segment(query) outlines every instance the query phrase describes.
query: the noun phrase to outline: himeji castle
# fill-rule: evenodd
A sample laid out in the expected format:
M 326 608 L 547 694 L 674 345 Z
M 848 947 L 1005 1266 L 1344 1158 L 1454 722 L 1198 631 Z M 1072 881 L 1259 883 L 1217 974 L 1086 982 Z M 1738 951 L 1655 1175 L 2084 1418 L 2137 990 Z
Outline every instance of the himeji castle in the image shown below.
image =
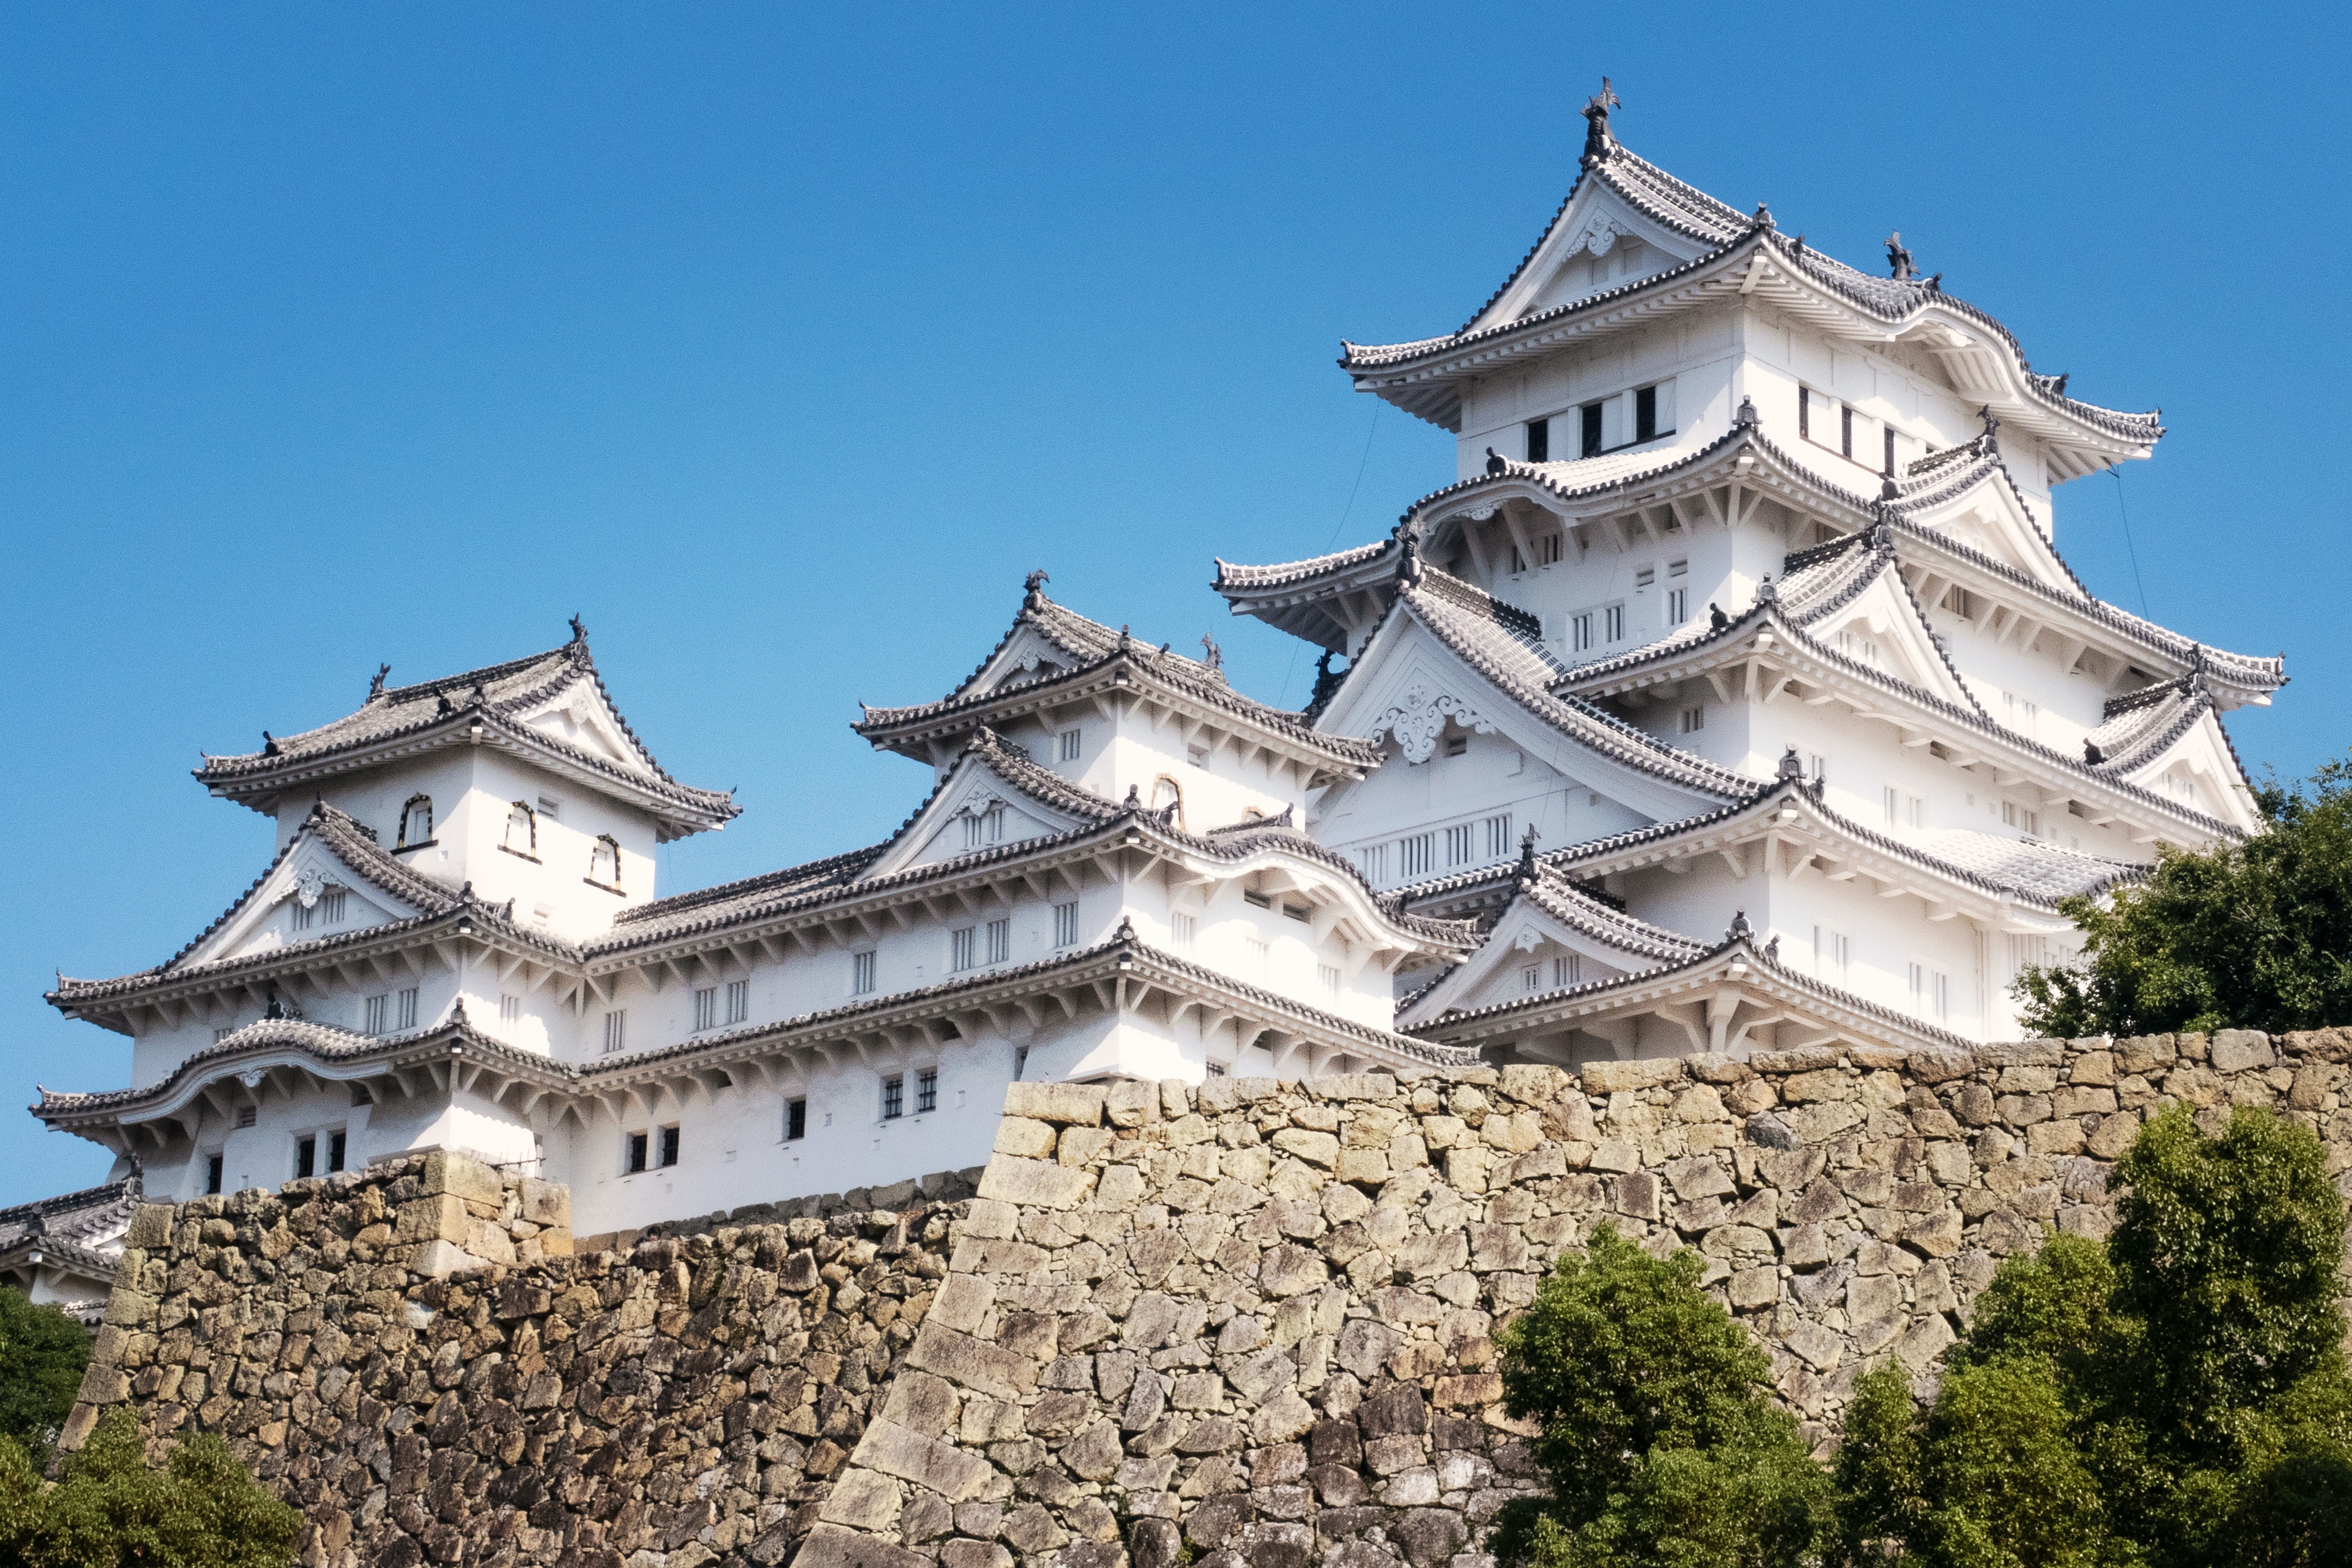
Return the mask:
M 1410 505 L 1388 536 L 1310 561 L 1215 567 L 1219 594 L 1323 653 L 1310 706 L 1290 712 L 1244 696 L 1222 671 L 1057 604 L 1034 571 L 995 649 L 939 701 L 862 710 L 855 733 L 909 763 L 911 814 L 885 841 L 719 887 L 657 895 L 655 846 L 727 823 L 733 798 L 674 779 L 620 713 L 581 628 L 548 653 L 409 685 L 377 677 L 351 715 L 203 763 L 202 786 L 268 819 L 275 843 L 251 886 L 173 957 L 137 975 L 58 981 L 54 1007 L 131 1040 L 129 1087 L 42 1093 L 34 1113 L 115 1152 L 110 1185 L 0 1216 L 0 1265 L 55 1300 L 89 1292 L 133 1197 L 265 1186 L 427 1148 L 454 1148 L 570 1183 L 578 1230 L 598 1232 L 984 1163 L 1008 1082 L 1318 1074 L 1853 1045 L 1923 1048 L 2015 1037 L 2015 973 L 2073 950 L 2060 901 L 2131 880 L 2168 844 L 2199 848 L 2259 829 L 2253 798 L 2219 716 L 2284 685 L 2283 662 L 2208 648 L 2095 598 L 2057 552 L 2053 496 L 2064 483 L 2153 453 L 2159 419 L 2077 401 L 1991 315 L 1945 292 L 1891 235 L 1885 275 L 1865 274 L 1670 176 L 1616 141 L 1604 84 L 1570 193 L 1516 270 L 1456 332 L 1343 352 L 1353 385 L 1457 436 L 1458 478 Z

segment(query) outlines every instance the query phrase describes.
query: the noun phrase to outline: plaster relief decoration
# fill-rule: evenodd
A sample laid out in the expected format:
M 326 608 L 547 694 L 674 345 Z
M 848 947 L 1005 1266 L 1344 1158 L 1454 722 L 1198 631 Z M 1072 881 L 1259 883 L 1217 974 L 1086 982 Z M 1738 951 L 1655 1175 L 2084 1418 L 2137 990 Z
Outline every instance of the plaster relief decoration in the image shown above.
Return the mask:
M 1495 734 L 1495 727 L 1479 716 L 1468 704 L 1448 695 L 1431 695 L 1427 687 L 1416 681 L 1399 704 L 1387 709 L 1373 720 L 1367 732 L 1368 738 L 1378 741 L 1385 733 L 1392 737 L 1408 763 L 1418 764 L 1429 760 L 1449 716 L 1466 728 L 1484 734 Z
M 1534 951 L 1545 939 L 1545 935 L 1531 925 L 1522 927 L 1514 940 L 1512 946 L 1522 952 Z
M 1612 247 L 1617 238 L 1628 232 L 1605 214 L 1596 213 L 1586 224 L 1570 248 L 1570 255 L 1581 248 L 1596 257 L 1603 256 Z
M 294 877 L 294 894 L 303 908 L 314 908 L 328 885 L 326 873 L 317 865 L 308 865 L 299 870 Z

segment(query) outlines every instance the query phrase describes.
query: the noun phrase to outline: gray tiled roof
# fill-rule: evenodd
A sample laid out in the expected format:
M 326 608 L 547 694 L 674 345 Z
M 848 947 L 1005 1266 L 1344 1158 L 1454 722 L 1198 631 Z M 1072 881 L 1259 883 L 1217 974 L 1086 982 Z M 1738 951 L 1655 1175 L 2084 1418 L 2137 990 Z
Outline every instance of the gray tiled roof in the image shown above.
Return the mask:
M 1135 674 L 1199 705 L 1255 723 L 1301 747 L 1354 767 L 1368 767 L 1377 761 L 1377 752 L 1352 738 L 1316 731 L 1309 716 L 1262 704 L 1234 690 L 1218 669 L 1162 648 L 1155 648 L 1053 601 L 1033 587 L 1007 633 L 956 690 L 939 701 L 899 707 L 866 707 L 854 730 L 877 742 L 895 730 L 955 715 L 978 720 L 1003 700 L 1025 700 L 1061 683 L 1071 683 L 1122 658 Z M 1076 662 L 1069 672 L 987 690 L 977 687 L 981 676 L 1025 626 Z
M 100 1249 L 118 1241 L 143 1196 L 142 1177 L 135 1171 L 122 1178 L 89 1188 L 0 1208 L 0 1256 L 38 1241 L 44 1248 L 74 1247 L 97 1258 L 105 1256 Z M 111 1259 L 107 1258 L 106 1268 L 110 1273 Z
M 374 690 L 361 708 L 337 720 L 294 736 L 272 737 L 259 753 L 207 755 L 194 777 L 223 793 L 248 794 L 309 765 L 456 730 L 478 718 L 564 757 L 571 763 L 662 799 L 706 826 L 739 814 L 730 794 L 684 786 L 665 771 L 622 716 L 595 668 L 585 636 L 576 624 L 573 640 L 555 650 L 412 685 Z M 592 685 L 614 717 L 636 762 L 625 767 L 520 722 L 520 716 L 573 685 Z

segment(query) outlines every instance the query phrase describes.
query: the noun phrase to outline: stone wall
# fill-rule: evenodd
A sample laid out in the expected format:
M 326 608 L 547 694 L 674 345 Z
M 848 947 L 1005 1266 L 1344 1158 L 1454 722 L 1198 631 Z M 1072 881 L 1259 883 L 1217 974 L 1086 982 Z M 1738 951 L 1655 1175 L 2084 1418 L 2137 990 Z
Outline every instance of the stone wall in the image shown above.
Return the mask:
M 1825 1444 L 1858 1373 L 1890 1358 L 1924 1381 L 2000 1260 L 2055 1228 L 2097 1235 L 2110 1223 L 2105 1173 L 2150 1106 L 2179 1098 L 2215 1119 L 2233 1102 L 2272 1105 L 2318 1128 L 2339 1181 L 2352 1184 L 2351 1035 L 2240 1033 L 2031 1044 L 1958 1052 L 1820 1051 L 1388 1078 L 1015 1086 L 976 1198 L 642 1240 L 629 1254 L 560 1257 L 559 1194 L 446 1162 L 141 1213 L 75 1427 L 128 1397 L 152 1435 L 215 1427 L 314 1521 L 305 1561 L 772 1564 L 796 1552 L 814 1568 L 1168 1568 L 1190 1553 L 1224 1568 L 1387 1568 L 1468 1558 L 1502 1502 L 1536 1486 L 1520 1428 L 1500 1408 L 1493 1331 L 1533 1296 L 1549 1260 L 1604 1219 L 1658 1246 L 1696 1246 L 1714 1288 L 1769 1351 L 1781 1393 Z

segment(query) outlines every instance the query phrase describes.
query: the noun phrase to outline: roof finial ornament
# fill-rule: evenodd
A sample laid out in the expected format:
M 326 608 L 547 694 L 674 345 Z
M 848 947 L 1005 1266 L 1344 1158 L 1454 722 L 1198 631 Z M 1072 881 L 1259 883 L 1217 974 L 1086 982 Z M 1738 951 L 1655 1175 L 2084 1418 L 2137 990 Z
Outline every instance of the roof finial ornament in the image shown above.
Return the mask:
M 1492 445 L 1486 447 L 1485 473 L 1490 476 L 1503 475 L 1507 469 L 1507 460 L 1501 456 Z
M 385 681 L 391 666 L 388 663 L 380 663 L 379 668 L 371 681 L 368 695 L 368 700 L 372 702 L 383 696 Z
M 1763 577 L 1757 591 L 1757 602 L 1760 605 L 1775 604 L 1778 601 L 1778 591 L 1769 573 Z
M 1521 884 L 1533 884 L 1538 877 L 1536 846 L 1538 832 L 1531 823 L 1522 837 L 1517 879 Z
M 1751 227 L 1768 232 L 1775 230 L 1776 225 L 1767 204 L 1759 202 L 1751 219 Z
M 569 622 L 572 634 L 572 641 L 576 643 L 584 643 L 588 638 L 582 615 L 575 613 L 569 618 Z
M 1419 558 L 1417 538 L 1409 533 L 1404 536 L 1397 570 L 1397 581 L 1402 587 L 1413 587 L 1419 585 L 1423 569 Z
M 1779 962 L 1780 936 L 1776 933 L 1768 943 L 1763 951 L 1763 956 L 1767 961 L 1776 964 Z
M 1803 777 L 1803 765 L 1801 758 L 1796 747 L 1791 744 L 1787 746 L 1776 767 L 1776 778 L 1781 780 L 1801 780 Z
M 1916 277 L 1911 252 L 1901 245 L 1899 231 L 1891 231 L 1884 243 L 1887 251 L 1892 278 L 1897 281 L 1912 281 Z
M 1223 656 L 1221 648 L 1211 633 L 1204 632 L 1201 640 L 1204 652 L 1203 663 L 1211 671 L 1223 672 Z
M 1603 156 L 1612 140 L 1609 123 L 1610 111 L 1622 103 L 1613 91 L 1610 78 L 1604 76 L 1600 91 L 1588 100 L 1580 111 L 1589 123 L 1583 158 L 1587 162 Z
M 1709 629 L 1711 632 L 1720 632 L 1729 626 L 1729 618 L 1716 602 L 1710 601 L 1708 606 L 1709 612 Z
M 1879 498 L 1883 502 L 1891 502 L 1899 498 L 1900 491 L 1896 481 L 1891 475 L 1883 478 Z
M 1024 581 L 1024 602 L 1032 607 L 1044 597 L 1042 591 L 1043 585 L 1050 580 L 1048 573 L 1041 569 L 1027 572 Z
M 2001 423 L 1991 412 L 1989 403 L 1980 407 L 1979 417 L 1982 423 L 1982 429 L 1979 439 L 1989 453 L 1997 445 L 1997 434 Z
M 1744 941 L 1753 937 L 1753 929 L 1747 919 L 1744 910 L 1736 910 L 1734 919 L 1726 934 L 1727 941 Z
M 2061 372 L 2053 381 L 2050 390 L 2053 395 L 2063 397 L 2066 395 L 2066 389 L 2072 372 Z
M 1754 428 L 1760 423 L 1760 416 L 1750 397 L 1744 393 L 1739 405 L 1735 413 L 1734 429 Z
M 266 728 L 263 732 L 264 743 L 263 755 L 275 757 L 281 752 L 278 742 Z
M 2086 737 L 2084 744 L 2084 761 L 2085 765 L 2095 767 L 2102 765 L 2106 759 L 2100 747 L 2094 741 Z
M 1131 651 L 1133 644 L 1129 623 L 1122 623 L 1119 632 L 1118 646 L 1121 651 Z

